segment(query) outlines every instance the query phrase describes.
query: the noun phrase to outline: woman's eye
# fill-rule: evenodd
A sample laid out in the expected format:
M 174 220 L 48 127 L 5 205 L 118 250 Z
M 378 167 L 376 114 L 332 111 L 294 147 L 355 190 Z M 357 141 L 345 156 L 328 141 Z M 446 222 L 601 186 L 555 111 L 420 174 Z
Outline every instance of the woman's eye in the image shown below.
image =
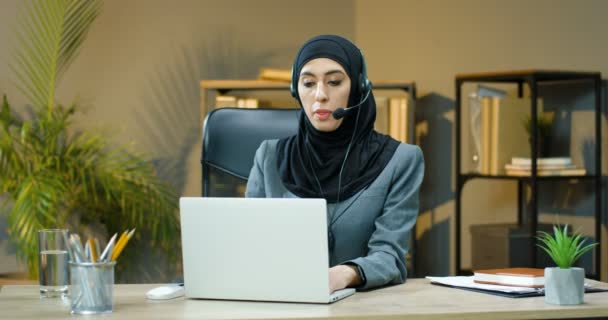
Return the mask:
M 312 87 L 314 84 L 314 82 L 310 81 L 307 81 L 303 82 L 303 85 L 308 88 Z
M 334 86 L 338 86 L 340 85 L 342 81 L 340 80 L 332 80 L 328 82 L 329 85 Z

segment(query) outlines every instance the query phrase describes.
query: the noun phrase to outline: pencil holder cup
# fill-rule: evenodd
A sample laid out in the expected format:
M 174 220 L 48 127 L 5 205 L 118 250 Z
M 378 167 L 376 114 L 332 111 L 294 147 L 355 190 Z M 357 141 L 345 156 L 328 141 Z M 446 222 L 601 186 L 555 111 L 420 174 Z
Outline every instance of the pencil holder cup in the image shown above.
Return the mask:
M 71 304 L 71 314 L 93 314 L 112 313 L 113 307 L 114 269 L 116 262 L 89 263 L 70 262 Z

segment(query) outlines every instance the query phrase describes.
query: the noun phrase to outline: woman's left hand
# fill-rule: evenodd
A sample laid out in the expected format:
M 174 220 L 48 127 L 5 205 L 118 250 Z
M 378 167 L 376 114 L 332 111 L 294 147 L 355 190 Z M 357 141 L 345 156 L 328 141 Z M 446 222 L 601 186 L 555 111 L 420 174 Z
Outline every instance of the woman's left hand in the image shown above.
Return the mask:
M 347 287 L 360 285 L 361 280 L 356 266 L 348 265 L 337 265 L 329 269 L 329 280 L 330 292 L 333 293 L 333 292 Z

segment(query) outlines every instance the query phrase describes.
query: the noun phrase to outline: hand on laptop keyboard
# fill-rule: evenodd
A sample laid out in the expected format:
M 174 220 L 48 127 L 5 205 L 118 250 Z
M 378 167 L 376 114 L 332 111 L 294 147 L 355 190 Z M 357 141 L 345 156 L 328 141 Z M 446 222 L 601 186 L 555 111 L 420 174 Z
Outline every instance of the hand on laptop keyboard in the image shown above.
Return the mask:
M 361 281 L 358 270 L 356 266 L 348 265 L 337 265 L 329 269 L 329 279 L 330 293 L 343 289 L 347 287 L 357 286 Z

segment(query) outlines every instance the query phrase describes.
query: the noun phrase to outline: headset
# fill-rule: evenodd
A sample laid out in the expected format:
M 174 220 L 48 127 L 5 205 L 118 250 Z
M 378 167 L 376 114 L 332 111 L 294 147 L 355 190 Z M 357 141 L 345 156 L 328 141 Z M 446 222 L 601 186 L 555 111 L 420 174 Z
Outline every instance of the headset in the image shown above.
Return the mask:
M 361 72 L 358 77 L 359 89 L 363 97 L 359 103 L 353 106 L 342 108 L 337 109 L 334 113 L 334 118 L 339 119 L 345 116 L 348 111 L 353 108 L 356 108 L 363 104 L 366 101 L 370 94 L 372 89 L 372 84 L 369 80 L 367 76 L 367 69 L 365 59 L 362 51 L 359 48 L 361 56 L 361 64 L 362 68 Z M 297 85 L 297 81 L 300 76 L 295 74 L 295 67 L 293 64 L 291 70 L 292 75 L 292 79 L 290 85 L 290 92 L 293 98 L 298 99 Z M 295 60 L 297 62 L 299 55 L 299 53 Z M 336 118 L 337 115 L 340 118 Z

